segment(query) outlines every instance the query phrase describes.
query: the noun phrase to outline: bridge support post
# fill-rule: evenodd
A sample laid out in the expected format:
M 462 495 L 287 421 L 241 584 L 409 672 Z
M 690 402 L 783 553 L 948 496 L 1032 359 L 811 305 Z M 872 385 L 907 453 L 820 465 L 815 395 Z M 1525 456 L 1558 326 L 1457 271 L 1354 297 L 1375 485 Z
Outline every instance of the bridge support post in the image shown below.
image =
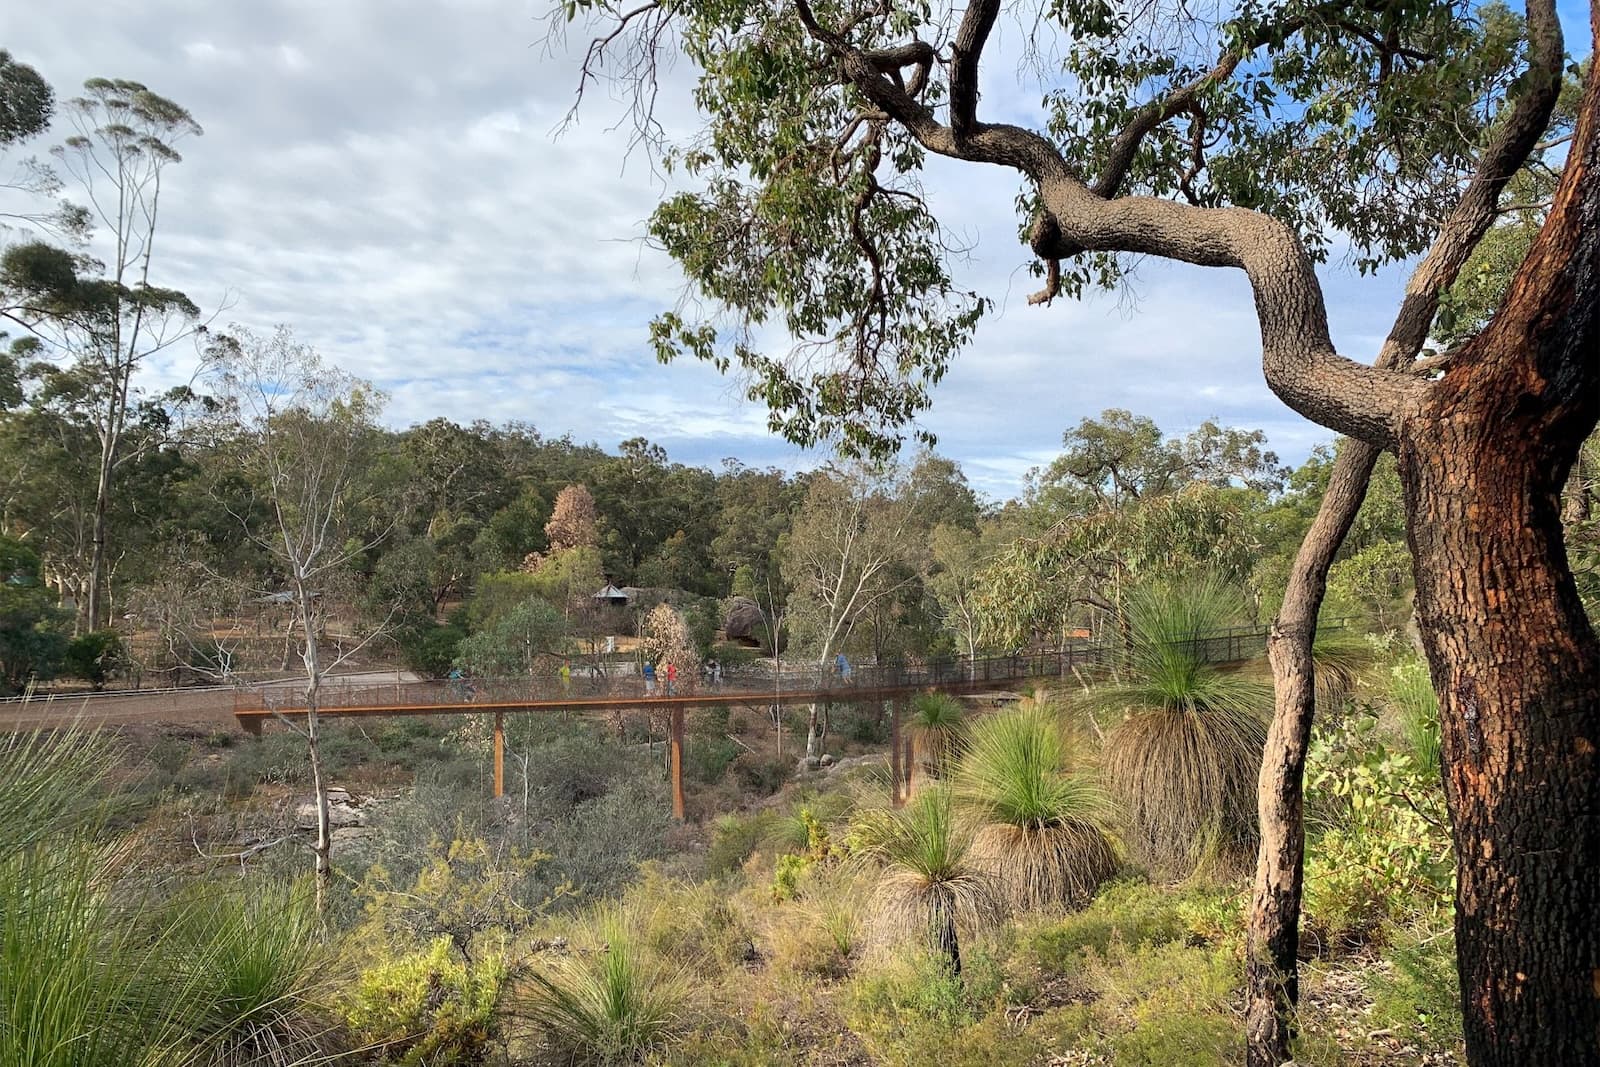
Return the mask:
M 504 725 L 503 712 L 497 710 L 494 714 L 493 730 L 494 788 L 494 797 L 498 799 L 504 796 Z
M 890 758 L 892 805 L 897 808 L 902 805 L 902 770 L 901 766 L 902 750 L 901 740 L 902 736 L 900 700 L 891 698 L 890 703 Z
M 684 718 L 685 714 L 683 706 L 679 705 L 672 708 L 670 714 L 669 751 L 673 814 L 674 819 L 680 822 L 685 820 L 685 807 L 683 771 Z

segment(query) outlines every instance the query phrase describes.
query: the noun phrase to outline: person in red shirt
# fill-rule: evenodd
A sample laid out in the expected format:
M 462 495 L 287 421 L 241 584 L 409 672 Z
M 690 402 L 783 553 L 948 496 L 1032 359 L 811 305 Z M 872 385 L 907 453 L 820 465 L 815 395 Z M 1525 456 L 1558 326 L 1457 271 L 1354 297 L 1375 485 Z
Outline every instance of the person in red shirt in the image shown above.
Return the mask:
M 666 667 L 666 691 L 669 696 L 673 695 L 675 688 L 675 683 L 677 675 L 677 669 L 674 663 L 668 663 Z

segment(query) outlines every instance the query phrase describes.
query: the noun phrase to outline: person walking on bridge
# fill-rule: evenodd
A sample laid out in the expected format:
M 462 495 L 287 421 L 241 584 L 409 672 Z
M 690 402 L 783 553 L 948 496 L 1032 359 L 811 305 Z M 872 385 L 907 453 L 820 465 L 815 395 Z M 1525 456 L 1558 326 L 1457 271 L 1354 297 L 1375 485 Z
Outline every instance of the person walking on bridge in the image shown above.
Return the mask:
M 654 664 L 647 661 L 642 668 L 642 672 L 644 683 L 645 696 L 653 696 L 656 688 L 656 673 Z
M 665 669 L 666 677 L 666 694 L 670 696 L 674 695 L 677 670 L 675 663 L 668 662 Z

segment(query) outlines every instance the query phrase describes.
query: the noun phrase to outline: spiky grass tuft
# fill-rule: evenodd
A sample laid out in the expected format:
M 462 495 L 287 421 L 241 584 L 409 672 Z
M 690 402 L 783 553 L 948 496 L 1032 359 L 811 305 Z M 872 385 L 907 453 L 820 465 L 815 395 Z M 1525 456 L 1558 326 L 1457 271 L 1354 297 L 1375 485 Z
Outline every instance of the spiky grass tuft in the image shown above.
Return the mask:
M 965 707 L 958 698 L 944 693 L 928 692 L 917 695 L 912 702 L 912 711 L 907 726 L 916 746 L 924 772 L 935 778 L 943 778 L 948 766 L 959 751 L 964 721 Z
M 1101 707 L 1126 716 L 1106 736 L 1102 766 L 1105 778 L 1127 821 L 1129 842 L 1139 858 L 1161 873 L 1180 876 L 1192 872 L 1213 847 L 1241 859 L 1253 849 L 1256 837 L 1255 787 L 1273 694 L 1269 683 L 1210 661 L 1205 634 L 1235 623 L 1244 613 L 1240 596 L 1213 578 L 1185 584 L 1147 587 L 1129 598 L 1130 649 L 1123 665 L 1122 682 L 1098 689 L 1093 698 Z
M 1400 727 L 1412 756 L 1420 768 L 1438 774 L 1441 766 L 1441 743 L 1437 695 L 1426 663 L 1418 658 L 1393 667 L 1389 683 L 1389 699 L 1399 716 Z
M 1076 767 L 1076 747 L 1063 715 L 1046 702 L 1035 700 L 977 722 L 971 731 L 965 752 L 955 774 L 956 793 L 983 821 L 972 846 L 972 864 L 990 876 L 1007 905 L 1017 910 L 1080 905 L 1116 870 L 1119 861 L 1116 847 L 1106 828 L 1107 805 L 1095 781 Z
M 174 948 L 193 991 L 185 1010 L 185 1027 L 203 1053 L 196 1061 L 212 1067 L 282 1067 L 324 1060 L 335 1050 L 324 1004 L 331 987 L 314 911 L 314 892 L 284 886 L 258 885 L 248 889 L 206 887 L 183 902 Z
M 636 1062 L 666 1046 L 680 1027 L 679 1009 L 686 997 L 684 977 L 654 962 L 634 935 L 630 916 L 618 910 L 602 912 L 593 924 L 592 937 L 604 946 L 587 957 L 570 957 L 545 970 L 530 970 L 521 998 L 521 1013 L 539 1026 L 554 1045 L 583 1061 L 610 1065 Z

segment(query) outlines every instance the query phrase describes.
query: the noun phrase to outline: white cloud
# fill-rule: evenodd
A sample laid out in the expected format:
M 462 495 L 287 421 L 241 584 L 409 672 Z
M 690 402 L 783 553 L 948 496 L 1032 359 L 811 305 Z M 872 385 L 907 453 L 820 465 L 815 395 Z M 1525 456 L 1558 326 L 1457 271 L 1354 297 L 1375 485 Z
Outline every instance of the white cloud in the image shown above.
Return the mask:
M 619 106 L 597 91 L 574 126 L 553 138 L 574 97 L 577 50 L 542 48 L 544 4 L 531 1 L 271 0 L 249 5 L 152 0 L 139 6 L 58 0 L 48 7 L 0 14 L 0 41 L 52 81 L 64 98 L 87 76 L 134 77 L 191 108 L 207 134 L 184 145 L 185 162 L 170 172 L 157 251 L 157 277 L 256 329 L 283 322 L 348 370 L 375 380 L 392 395 L 390 419 L 527 420 L 545 432 L 613 446 L 625 436 L 646 435 L 692 463 L 735 454 L 754 464 L 810 465 L 817 460 L 766 434 L 766 412 L 743 400 L 738 386 L 699 364 L 656 365 L 647 343 L 648 320 L 677 301 L 682 282 L 670 261 L 638 243 L 662 184 L 615 123 Z M 1151 263 L 1143 270 L 1135 314 L 1107 296 L 1033 309 L 1011 204 L 1019 183 L 1005 171 L 936 161 L 928 175 L 929 198 L 955 232 L 976 242 L 961 279 L 997 299 L 998 310 L 938 389 L 928 423 L 978 486 L 999 497 L 1014 492 L 1023 471 L 1049 458 L 1064 428 L 1109 406 L 1131 407 L 1178 433 L 1209 417 L 1268 430 L 1281 453 L 1296 456 L 1328 434 L 1293 417 L 1262 385 L 1250 295 L 1242 277 Z M 1398 285 L 1394 277 L 1360 281 L 1325 270 L 1338 338 L 1357 357 L 1375 351 Z M 1038 98 L 1014 86 L 1009 62 L 996 63 L 984 104 L 1022 119 Z M 693 127 L 682 63 L 669 72 L 660 111 L 682 132 Z M 179 359 L 162 366 L 164 379 L 187 379 L 191 365 Z

